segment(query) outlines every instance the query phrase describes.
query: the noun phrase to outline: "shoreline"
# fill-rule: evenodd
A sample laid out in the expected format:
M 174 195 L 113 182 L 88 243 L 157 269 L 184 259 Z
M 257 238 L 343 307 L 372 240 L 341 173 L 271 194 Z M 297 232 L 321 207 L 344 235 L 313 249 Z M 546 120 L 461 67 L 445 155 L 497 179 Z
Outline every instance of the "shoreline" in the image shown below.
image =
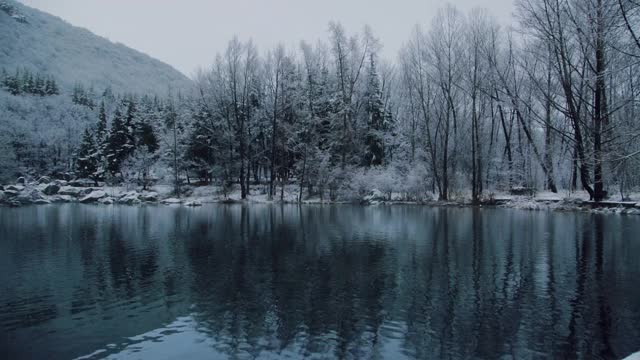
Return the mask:
M 485 208 L 502 208 L 528 210 L 565 211 L 640 215 L 640 201 L 607 201 L 596 203 L 588 201 L 583 193 L 575 193 L 564 196 L 559 193 L 542 193 L 536 196 L 499 194 L 484 200 L 477 204 L 473 204 L 470 199 L 462 196 L 456 199 L 445 201 L 430 199 L 412 200 L 397 194 L 383 196 L 378 190 L 372 190 L 368 195 L 349 199 L 329 200 L 314 197 L 297 201 L 298 197 L 297 186 L 286 188 L 282 201 L 279 194 L 273 201 L 265 194 L 265 186 L 255 186 L 247 199 L 241 200 L 238 191 L 222 195 L 219 188 L 214 186 L 185 186 L 185 196 L 178 198 L 172 195 L 172 187 L 165 185 L 157 185 L 143 191 L 135 187 L 77 186 L 61 181 L 42 181 L 38 183 L 25 183 L 13 185 L 5 185 L 0 188 L 0 206 L 17 207 L 32 205 L 75 203 L 113 205 L 167 205 L 197 207 L 206 204 L 265 204 L 330 205 L 389 206 L 405 205 L 434 207 Z

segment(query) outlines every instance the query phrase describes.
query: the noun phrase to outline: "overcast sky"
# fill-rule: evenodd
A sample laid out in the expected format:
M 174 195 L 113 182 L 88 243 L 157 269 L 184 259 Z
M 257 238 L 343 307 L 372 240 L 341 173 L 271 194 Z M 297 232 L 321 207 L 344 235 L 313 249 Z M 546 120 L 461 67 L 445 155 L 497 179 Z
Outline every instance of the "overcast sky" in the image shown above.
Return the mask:
M 190 77 L 197 67 L 210 64 L 216 54 L 224 50 L 229 39 L 236 34 L 242 40 L 253 39 L 261 52 L 281 42 L 289 46 L 295 46 L 303 39 L 311 42 L 327 38 L 328 21 L 339 20 L 350 33 L 360 31 L 365 24 L 369 24 L 384 45 L 383 54 L 384 58 L 394 59 L 399 49 L 408 38 L 412 28 L 417 23 L 428 24 L 435 11 L 449 3 L 466 12 L 473 7 L 485 8 L 502 23 L 509 24 L 513 10 L 512 0 L 277 0 L 62 0 L 19 0 L 26 4 L 60 17 L 74 25 L 84 27 L 99 35 L 134 48 L 170 64 Z

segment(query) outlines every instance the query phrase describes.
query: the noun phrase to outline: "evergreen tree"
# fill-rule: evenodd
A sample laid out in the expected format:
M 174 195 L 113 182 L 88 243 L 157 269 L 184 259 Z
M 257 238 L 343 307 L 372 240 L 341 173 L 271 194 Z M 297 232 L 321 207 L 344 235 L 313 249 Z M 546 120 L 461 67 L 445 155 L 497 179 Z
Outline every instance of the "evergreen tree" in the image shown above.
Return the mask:
M 102 101 L 100 106 L 96 131 L 95 137 L 98 156 L 97 157 L 98 164 L 95 176 L 100 179 L 102 179 L 107 171 L 107 164 L 106 155 L 108 135 L 107 122 L 107 118 L 104 101 Z
M 21 82 L 22 78 L 19 69 L 16 69 L 16 74 L 12 77 L 8 77 L 7 79 L 6 86 L 9 92 L 13 95 L 19 95 L 22 91 L 22 87 Z
M 128 131 L 121 113 L 120 109 L 116 109 L 106 145 L 106 151 L 107 169 L 113 176 L 120 172 L 122 163 L 126 158 L 130 152 Z
M 125 125 L 127 137 L 127 143 L 125 149 L 125 157 L 133 153 L 136 147 L 137 142 L 135 137 L 137 133 L 137 110 L 134 98 L 130 97 L 126 102 L 127 104 L 127 108 L 125 120 Z
M 150 153 L 155 153 L 159 147 L 158 140 L 153 127 L 148 121 L 144 120 L 140 120 L 136 128 L 137 142 L 138 147 L 145 146 Z
M 92 135 L 89 129 L 85 129 L 82 141 L 77 155 L 76 168 L 78 175 L 83 178 L 93 178 L 97 182 L 95 175 L 98 166 L 96 145 Z
M 383 163 L 384 151 L 384 141 L 383 130 L 385 113 L 379 79 L 377 73 L 374 54 L 370 54 L 367 88 L 365 95 L 365 107 L 367 119 L 365 141 L 366 145 L 364 157 L 364 165 L 369 166 L 381 165 Z

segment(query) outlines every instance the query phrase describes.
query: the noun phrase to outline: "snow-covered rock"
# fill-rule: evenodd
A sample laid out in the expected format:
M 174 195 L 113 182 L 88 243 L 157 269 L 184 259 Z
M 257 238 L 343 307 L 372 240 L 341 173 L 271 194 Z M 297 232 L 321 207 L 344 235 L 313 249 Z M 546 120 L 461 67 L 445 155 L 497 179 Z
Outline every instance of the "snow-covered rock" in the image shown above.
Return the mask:
M 15 200 L 21 204 L 31 204 L 36 202 L 36 201 L 44 199 L 44 197 L 42 193 L 38 190 L 34 188 L 30 188 L 32 189 L 26 189 L 18 194 L 15 198 Z
M 101 190 L 99 189 L 88 187 L 89 188 L 84 188 L 80 189 L 79 194 L 80 196 L 85 195 L 87 195 L 95 191 Z
M 14 191 L 19 192 L 24 190 L 25 188 L 24 186 L 20 185 L 7 185 L 4 190 L 7 191 Z
M 200 201 L 196 200 L 192 200 L 185 203 L 184 205 L 190 207 L 197 207 L 202 206 L 202 203 Z
M 78 197 L 83 189 L 69 186 L 64 186 L 59 189 L 58 194 L 61 195 L 66 195 L 71 196 Z
M 97 201 L 102 204 L 109 205 L 114 203 L 114 199 L 110 197 L 106 197 L 99 200 Z
M 41 176 L 37 181 L 38 184 L 47 184 L 51 183 L 51 179 L 47 176 Z
M 68 185 L 78 187 L 91 187 L 95 185 L 95 183 L 93 180 L 87 179 L 74 179 L 76 180 L 69 181 Z
M 40 205 L 45 204 L 51 204 L 51 201 L 47 199 L 43 199 L 45 198 L 41 199 L 37 199 L 32 203 Z
M 16 182 L 16 184 L 21 185 L 25 185 L 26 183 L 26 181 L 24 177 L 19 177 Z
M 96 190 L 94 191 L 93 191 L 89 194 L 81 198 L 80 201 L 82 203 L 90 203 L 95 202 L 107 196 L 106 192 L 101 190 Z
M 57 194 L 61 187 L 56 184 L 52 183 L 50 184 L 49 184 L 41 191 L 46 195 L 53 195 Z
M 16 190 L 9 189 L 5 189 L 4 192 L 5 197 L 10 198 L 8 197 L 13 197 L 17 196 L 20 192 Z
M 145 192 L 147 193 L 142 193 L 139 198 L 144 201 L 149 202 L 154 202 L 158 201 L 158 196 L 159 196 L 157 192 Z
M 51 202 L 58 203 L 66 203 L 71 202 L 75 200 L 74 197 L 73 197 L 69 195 L 53 195 L 55 196 L 50 196 L 49 199 Z
M 132 191 L 126 193 L 119 197 L 118 202 L 117 200 L 118 203 L 131 205 L 138 204 L 141 202 L 140 198 L 140 194 L 134 191 Z
M 182 202 L 182 200 L 177 198 L 167 198 L 169 199 L 165 199 L 161 202 L 164 204 L 174 205 L 175 204 L 181 204 Z

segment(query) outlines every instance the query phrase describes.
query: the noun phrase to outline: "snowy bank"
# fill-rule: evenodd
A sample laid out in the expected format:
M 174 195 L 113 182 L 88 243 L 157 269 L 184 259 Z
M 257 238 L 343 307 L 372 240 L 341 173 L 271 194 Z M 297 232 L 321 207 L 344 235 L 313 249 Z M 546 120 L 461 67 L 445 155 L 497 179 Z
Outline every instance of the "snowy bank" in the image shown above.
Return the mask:
M 91 186 L 87 183 L 48 179 L 31 182 L 20 179 L 17 184 L 0 186 L 0 205 L 9 206 L 17 206 L 74 202 L 92 204 L 106 204 L 140 205 L 149 204 L 176 205 L 195 207 L 208 203 L 269 203 L 334 204 L 387 205 L 409 204 L 414 205 L 467 207 L 465 206 L 498 207 L 531 210 L 586 211 L 605 213 L 640 214 L 640 194 L 635 194 L 625 201 L 617 201 L 613 200 L 600 203 L 590 202 L 585 192 L 561 192 L 557 193 L 543 192 L 531 196 L 502 193 L 493 193 L 483 198 L 479 204 L 472 204 L 469 194 L 462 192 L 453 195 L 451 199 L 446 201 L 436 200 L 432 193 L 416 199 L 406 194 L 396 193 L 384 193 L 376 189 L 356 194 L 348 194 L 332 198 L 313 196 L 299 197 L 299 186 L 287 185 L 284 189 L 278 188 L 272 199 L 268 194 L 267 185 L 253 185 L 249 194 L 243 201 L 239 191 L 226 192 L 219 186 L 182 186 L 180 198 L 175 195 L 170 185 L 155 185 L 146 190 L 129 186 Z

